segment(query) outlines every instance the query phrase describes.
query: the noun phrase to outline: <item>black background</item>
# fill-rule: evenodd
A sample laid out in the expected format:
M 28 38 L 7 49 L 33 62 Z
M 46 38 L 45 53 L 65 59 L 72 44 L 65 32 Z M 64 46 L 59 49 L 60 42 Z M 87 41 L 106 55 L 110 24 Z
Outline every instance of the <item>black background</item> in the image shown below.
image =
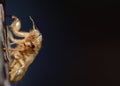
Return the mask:
M 43 35 L 43 45 L 42 49 L 34 62 L 30 67 L 26 75 L 20 82 L 13 84 L 13 86 L 113 86 L 120 85 L 119 81 L 120 73 L 119 66 L 120 68 L 120 10 L 120 2 L 111 0 L 95 0 L 97 1 L 89 0 L 83 0 L 85 1 L 77 0 L 70 1 L 64 0 L 65 1 L 59 0 L 54 1 L 52 0 L 6 0 L 6 14 L 13 14 L 17 16 L 21 19 L 22 23 L 22 28 L 21 30 L 25 31 L 29 31 L 32 26 L 28 16 L 32 16 L 37 26 Z

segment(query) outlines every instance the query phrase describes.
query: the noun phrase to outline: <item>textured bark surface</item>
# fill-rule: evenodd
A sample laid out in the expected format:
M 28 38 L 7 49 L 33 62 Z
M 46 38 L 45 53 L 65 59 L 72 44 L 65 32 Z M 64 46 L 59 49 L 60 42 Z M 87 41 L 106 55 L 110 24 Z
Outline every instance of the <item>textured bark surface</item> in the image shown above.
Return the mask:
M 4 20 L 5 22 L 4 15 L 4 0 L 0 0 L 0 86 L 10 86 L 10 84 L 8 78 L 9 74 L 8 76 L 8 72 L 7 69 L 8 71 L 7 64 L 5 61 L 5 58 L 9 56 L 8 55 L 6 51 L 3 51 L 3 47 L 7 47 L 7 36 L 6 32 L 7 33 L 5 28 L 5 24 Z

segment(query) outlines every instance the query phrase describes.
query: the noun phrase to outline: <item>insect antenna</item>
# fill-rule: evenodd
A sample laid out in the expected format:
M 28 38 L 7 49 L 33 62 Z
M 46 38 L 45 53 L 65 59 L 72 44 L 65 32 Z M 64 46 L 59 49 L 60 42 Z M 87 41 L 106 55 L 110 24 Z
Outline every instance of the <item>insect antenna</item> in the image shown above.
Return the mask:
M 33 29 L 35 30 L 35 25 L 34 21 L 31 16 L 29 16 L 30 20 L 31 20 L 33 25 Z

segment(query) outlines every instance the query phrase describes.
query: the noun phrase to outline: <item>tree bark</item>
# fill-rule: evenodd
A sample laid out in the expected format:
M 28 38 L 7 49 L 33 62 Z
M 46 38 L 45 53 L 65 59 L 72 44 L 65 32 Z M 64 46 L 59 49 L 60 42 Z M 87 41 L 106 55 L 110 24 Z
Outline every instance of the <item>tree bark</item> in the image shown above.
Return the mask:
M 7 62 L 5 62 L 5 58 L 8 57 L 7 51 L 4 51 L 3 49 L 5 46 L 6 48 L 8 44 L 7 40 L 8 42 L 7 37 L 7 31 L 5 27 L 5 10 L 4 12 L 5 8 L 4 10 L 5 2 L 4 0 L 0 0 L 0 86 L 10 86 L 9 80 L 8 76 L 9 78 L 8 69 Z

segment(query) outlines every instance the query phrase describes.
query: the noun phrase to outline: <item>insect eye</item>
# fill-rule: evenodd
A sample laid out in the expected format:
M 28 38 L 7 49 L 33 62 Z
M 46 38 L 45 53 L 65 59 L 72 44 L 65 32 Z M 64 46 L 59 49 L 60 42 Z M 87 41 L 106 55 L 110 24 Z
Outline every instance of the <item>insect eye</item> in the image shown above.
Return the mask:
M 35 47 L 32 43 L 32 48 L 36 48 Z

